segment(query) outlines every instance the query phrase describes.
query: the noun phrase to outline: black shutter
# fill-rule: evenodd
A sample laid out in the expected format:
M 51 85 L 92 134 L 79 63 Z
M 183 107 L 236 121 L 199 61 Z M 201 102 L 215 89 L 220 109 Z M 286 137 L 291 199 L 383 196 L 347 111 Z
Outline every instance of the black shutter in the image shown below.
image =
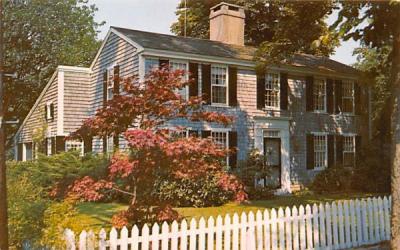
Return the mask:
M 189 130 L 189 137 L 198 137 L 199 135 L 199 131 L 197 130 Z
M 51 140 L 51 155 L 57 154 L 56 153 L 56 137 L 52 137 Z
M 92 138 L 85 138 L 84 143 L 84 152 L 85 154 L 88 153 L 92 152 Z
M 107 153 L 107 136 L 103 136 L 103 153 Z
M 53 121 L 54 118 L 54 105 L 52 102 L 50 105 L 50 116 Z
M 281 73 L 280 76 L 280 109 L 283 110 L 288 110 L 288 93 L 289 89 L 288 84 L 288 74 L 284 73 Z
M 189 72 L 191 81 L 189 85 L 189 97 L 197 97 L 198 95 L 198 64 L 196 63 L 189 63 Z
M 113 144 L 114 148 L 119 148 L 119 134 L 118 134 L 114 136 L 113 137 Z
M 308 134 L 306 137 L 306 165 L 307 169 L 314 169 L 314 137 L 312 134 Z
M 211 136 L 211 131 L 209 130 L 205 130 L 201 131 L 201 137 L 203 138 L 207 138 Z
M 313 90 L 314 80 L 313 76 L 307 76 L 306 79 L 306 111 L 314 111 L 314 101 Z
M 358 83 L 356 81 L 354 84 L 354 96 L 355 108 L 354 113 L 357 115 L 361 115 L 362 113 L 362 106 L 363 106 L 361 102 L 361 89 Z
M 48 145 L 47 147 L 48 141 L 50 139 L 46 138 L 43 140 L 43 153 L 46 155 L 48 155 Z
M 168 69 L 169 67 L 169 60 L 167 59 L 159 59 L 159 67 L 160 69 L 164 68 Z
M 22 143 L 18 143 L 17 146 L 17 159 L 18 161 L 22 161 L 23 157 L 23 145 Z
M 103 74 L 103 107 L 106 107 L 107 99 L 107 86 L 108 88 L 107 81 L 107 69 Z
M 229 131 L 229 150 L 231 150 L 231 152 L 229 154 L 229 164 L 231 168 L 232 169 L 236 168 L 237 164 L 237 132 L 235 131 Z
M 327 112 L 331 114 L 335 113 L 334 112 L 334 102 L 333 85 L 333 80 L 331 79 L 327 79 L 326 91 L 327 105 Z
M 120 67 L 121 66 L 118 65 L 114 66 L 114 76 L 113 80 L 114 82 L 114 86 L 113 91 L 115 95 L 119 95 L 120 93 Z
M 57 136 L 56 139 L 56 153 L 64 152 L 65 150 L 65 137 L 63 136 Z
M 338 165 L 342 165 L 343 163 L 343 136 L 339 135 L 337 135 L 336 138 L 336 162 Z
M 47 120 L 47 114 L 48 110 L 47 109 L 47 105 L 45 105 L 44 108 L 44 119 Z
M 258 74 L 257 77 L 257 94 L 256 92 L 257 100 L 257 109 L 263 110 L 265 107 L 265 75 L 263 74 Z
M 237 68 L 235 67 L 229 67 L 229 106 L 233 106 L 233 107 L 237 106 Z
M 202 91 L 203 99 L 207 105 L 211 103 L 211 65 L 207 64 L 202 64 Z
M 333 167 L 335 163 L 334 154 L 334 135 L 329 135 L 327 136 L 328 152 L 328 167 Z
M 341 112 L 342 108 L 342 81 L 340 80 L 336 80 L 335 83 L 335 103 L 336 103 L 335 107 L 335 111 L 338 115 Z
M 356 137 L 355 135 L 355 152 L 356 156 L 355 161 L 357 167 L 357 165 L 358 157 L 361 151 L 362 145 L 362 140 L 361 136 L 357 135 Z

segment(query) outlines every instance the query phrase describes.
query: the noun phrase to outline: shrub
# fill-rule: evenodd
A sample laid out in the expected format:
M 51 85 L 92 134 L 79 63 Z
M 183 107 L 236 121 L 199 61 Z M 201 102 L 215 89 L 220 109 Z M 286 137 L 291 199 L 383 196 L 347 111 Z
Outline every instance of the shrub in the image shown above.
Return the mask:
M 251 200 L 268 200 L 273 198 L 275 189 L 268 187 L 250 187 L 250 186 L 246 188 L 247 193 L 248 193 L 250 201 Z
M 49 203 L 45 196 L 42 188 L 34 184 L 29 176 L 24 174 L 19 176 L 11 175 L 8 176 L 8 196 L 9 234 L 10 246 L 20 249 L 26 240 L 32 245 L 38 245 L 41 235 L 41 229 L 43 226 L 43 214 Z
M 335 166 L 326 169 L 319 173 L 315 178 L 310 187 L 314 192 L 319 193 L 324 193 L 345 192 L 351 190 L 352 172 L 348 169 L 344 168 L 340 166 Z

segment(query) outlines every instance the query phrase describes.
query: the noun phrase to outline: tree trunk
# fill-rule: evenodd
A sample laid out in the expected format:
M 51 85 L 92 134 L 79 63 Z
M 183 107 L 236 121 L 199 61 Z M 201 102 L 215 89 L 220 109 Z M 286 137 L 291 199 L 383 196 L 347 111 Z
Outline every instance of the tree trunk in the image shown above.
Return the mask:
M 391 76 L 390 79 L 392 84 L 393 94 L 394 94 L 393 99 L 392 128 L 392 156 L 391 179 L 392 206 L 391 227 L 391 249 L 400 249 L 400 25 L 397 21 L 396 26 L 394 29 L 394 34 L 392 56 Z M 398 6 L 393 7 L 399 9 Z

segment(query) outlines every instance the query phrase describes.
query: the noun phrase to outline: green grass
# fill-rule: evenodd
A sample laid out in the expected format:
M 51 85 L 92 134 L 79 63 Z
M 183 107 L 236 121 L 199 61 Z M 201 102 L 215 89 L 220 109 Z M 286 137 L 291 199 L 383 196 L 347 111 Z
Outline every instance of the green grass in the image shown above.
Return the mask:
M 195 218 L 198 219 L 202 217 L 206 218 L 213 216 L 238 213 L 268 209 L 290 206 L 294 206 L 325 202 L 331 202 L 337 200 L 343 200 L 359 198 L 363 198 L 380 195 L 381 194 L 356 193 L 354 194 L 340 194 L 318 195 L 305 194 L 301 195 L 283 196 L 278 196 L 269 200 L 263 200 L 251 201 L 245 204 L 228 203 L 222 206 L 214 207 L 197 208 L 191 207 L 177 208 L 180 214 L 187 219 Z M 78 204 L 79 219 L 83 226 L 97 231 L 102 227 L 109 228 L 112 215 L 119 211 L 126 209 L 128 207 L 124 204 L 112 203 L 91 203 L 87 202 Z

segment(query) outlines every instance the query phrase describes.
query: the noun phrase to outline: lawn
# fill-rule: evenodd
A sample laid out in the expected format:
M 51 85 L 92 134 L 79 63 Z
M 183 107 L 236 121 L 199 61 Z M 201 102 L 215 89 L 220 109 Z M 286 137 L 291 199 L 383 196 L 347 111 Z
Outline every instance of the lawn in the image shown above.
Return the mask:
M 341 194 L 319 195 L 313 195 L 309 194 L 286 196 L 278 196 L 268 200 L 263 200 L 251 201 L 246 204 L 229 203 L 222 206 L 214 207 L 197 208 L 191 207 L 177 208 L 180 214 L 187 219 L 214 216 L 237 213 L 261 210 L 268 208 L 276 208 L 297 205 L 295 206 L 301 205 L 325 202 L 331 202 L 337 200 L 343 200 L 359 198 L 364 198 L 372 196 L 377 196 L 382 194 L 353 193 L 355 194 Z M 78 204 L 79 219 L 84 227 L 97 231 L 102 227 L 109 228 L 112 215 L 119 211 L 126 209 L 126 205 L 115 203 L 91 203 L 87 202 Z

